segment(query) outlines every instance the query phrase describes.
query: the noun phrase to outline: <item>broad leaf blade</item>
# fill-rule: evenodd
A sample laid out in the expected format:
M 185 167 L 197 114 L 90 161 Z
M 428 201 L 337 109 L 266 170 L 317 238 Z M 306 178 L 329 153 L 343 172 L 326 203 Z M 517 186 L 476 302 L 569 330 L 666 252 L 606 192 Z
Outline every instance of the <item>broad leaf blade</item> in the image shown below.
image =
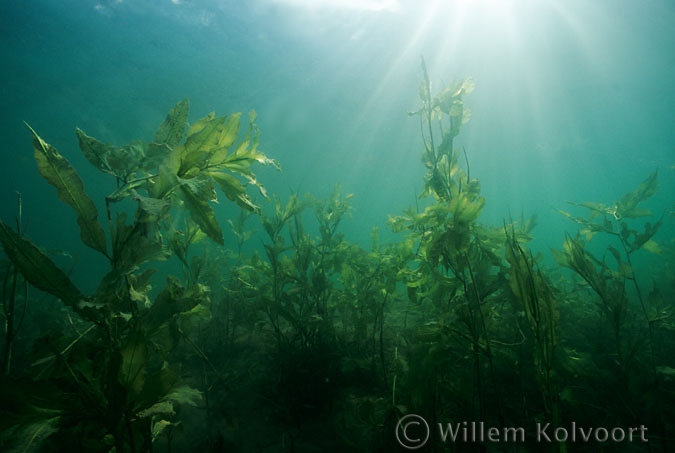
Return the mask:
M 140 394 L 144 387 L 147 371 L 148 347 L 146 343 L 140 335 L 135 335 L 130 337 L 128 343 L 123 346 L 120 351 L 122 362 L 119 371 L 119 382 L 134 396 Z
M 187 385 L 182 385 L 175 388 L 163 398 L 166 401 L 171 401 L 183 405 L 196 406 L 203 401 L 203 397 L 202 393 L 198 390 L 191 387 Z
M 656 193 L 658 189 L 658 182 L 657 171 L 655 171 L 650 175 L 633 191 L 624 195 L 618 203 L 615 216 L 619 218 L 630 217 L 638 217 L 651 215 L 651 213 L 647 213 L 647 211 L 642 209 L 637 209 L 638 205 Z
M 76 133 L 81 151 L 87 160 L 99 170 L 119 177 L 107 162 L 107 156 L 112 152 L 113 148 L 109 145 L 103 143 L 92 137 L 88 136 L 85 132 L 78 128 L 76 128 Z
M 204 233 L 215 242 L 219 244 L 224 244 L 224 240 L 222 231 L 217 221 L 213 208 L 210 206 L 209 201 L 214 201 L 216 197 L 215 190 L 209 181 L 198 181 L 197 178 L 184 181 L 180 186 L 180 197 L 184 202 L 190 213 L 192 220 L 201 228 Z
M 59 298 L 67 305 L 78 308 L 80 301 L 85 298 L 82 294 L 62 271 L 43 253 L 31 242 L 14 231 L 4 222 L 0 221 L 0 241 L 7 255 L 26 280 L 35 287 Z
M 235 142 L 239 131 L 241 113 L 236 113 L 227 117 L 226 121 L 222 128 L 218 142 L 219 148 L 214 153 L 212 157 L 212 161 L 219 162 L 226 157 L 228 148 Z
M 208 173 L 211 177 L 230 200 L 237 202 L 242 207 L 251 211 L 259 212 L 260 208 L 251 201 L 246 192 L 245 186 L 235 177 L 229 174 L 221 172 L 214 171 Z
M 33 135 L 34 154 L 40 174 L 51 184 L 56 187 L 60 199 L 72 207 L 75 211 L 83 243 L 107 256 L 107 247 L 105 234 L 97 219 L 98 213 L 94 203 L 85 192 L 81 179 L 70 164 L 55 148 L 44 141 L 30 126 L 26 124 Z
M 147 231 L 142 227 L 140 222 L 133 225 L 126 225 L 126 215 L 123 213 L 117 217 L 117 224 L 112 236 L 112 247 L 114 271 L 119 274 L 127 274 L 133 269 L 142 264 L 149 261 L 162 261 L 168 259 L 169 255 L 168 251 L 159 238 L 147 233 Z M 141 213 L 142 216 L 150 214 L 145 214 Z
M 81 151 L 90 163 L 100 170 L 124 180 L 132 173 L 145 166 L 147 159 L 146 155 L 148 146 L 141 142 L 136 142 L 120 147 L 115 146 L 104 143 L 90 136 L 77 127 L 76 133 Z
M 172 147 L 176 146 L 181 140 L 187 126 L 187 119 L 189 111 L 189 100 L 186 98 L 176 104 L 168 114 L 164 121 L 159 127 L 152 142 L 160 144 L 166 144 Z
M 220 146 L 220 140 L 224 127 L 226 117 L 216 117 L 212 114 L 201 119 L 188 130 L 186 140 L 181 149 L 181 164 L 179 176 L 183 176 L 193 168 L 203 168 L 207 166 L 213 154 Z

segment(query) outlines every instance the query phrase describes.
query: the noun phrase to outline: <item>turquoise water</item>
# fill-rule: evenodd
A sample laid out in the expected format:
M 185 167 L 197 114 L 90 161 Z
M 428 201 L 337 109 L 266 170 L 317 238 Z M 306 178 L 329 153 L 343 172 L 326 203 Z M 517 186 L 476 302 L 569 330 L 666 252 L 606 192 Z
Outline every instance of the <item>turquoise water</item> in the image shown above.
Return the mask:
M 74 215 L 36 171 L 27 123 L 65 156 L 80 173 L 88 192 L 97 203 L 116 188 L 114 178 L 104 178 L 81 156 L 74 131 L 76 126 L 104 142 L 121 145 L 134 140 L 149 140 L 176 101 L 189 97 L 191 123 L 214 110 L 219 115 L 257 110 L 261 151 L 281 164 L 282 172 L 269 168 L 254 169 L 267 191 L 285 201 L 293 192 L 327 198 L 338 184 L 344 194 L 354 194 L 352 216 L 340 225 L 347 239 L 368 249 L 372 227 L 378 227 L 384 244 L 401 238 L 390 231 L 387 219 L 418 203 L 425 171 L 421 158 L 423 147 L 419 119 L 407 113 L 420 108 L 421 57 L 425 59 L 434 92 L 457 79 L 472 78 L 477 88 L 463 100 L 472 113 L 454 144 L 466 152 L 472 178 L 479 178 L 486 204 L 479 221 L 499 227 L 505 219 L 538 215 L 531 248 L 542 253 L 544 266 L 555 266 L 549 250 L 561 248 L 566 234 L 574 235 L 578 227 L 557 212 L 562 209 L 584 214 L 566 203 L 592 201 L 610 205 L 657 170 L 660 190 L 644 204 L 664 221 L 654 240 L 664 246 L 664 255 L 636 258 L 649 275 L 638 276 L 651 286 L 650 262 L 667 269 L 673 262 L 675 161 L 675 4 L 670 0 L 543 0 L 461 0 L 453 1 L 361 0 L 191 0 L 67 0 L 4 0 L 0 6 L 0 78 L 1 120 L 0 219 L 12 225 L 16 214 L 16 191 L 22 194 L 24 232 L 45 249 L 68 252 L 71 256 L 53 255 L 85 293 L 93 292 L 108 262 L 81 243 Z M 215 212 L 223 225 L 239 211 L 223 197 Z M 234 248 L 235 236 L 224 227 L 226 247 Z M 271 205 L 258 197 L 265 213 Z M 261 250 L 259 238 L 250 250 Z
M 385 226 L 387 214 L 397 214 L 413 202 L 421 178 L 419 123 L 405 114 L 418 105 L 419 61 L 424 56 L 436 88 L 457 78 L 473 77 L 477 88 L 466 101 L 473 114 L 457 143 L 466 149 L 473 174 L 481 180 L 487 203 L 484 217 L 499 224 L 504 217 L 538 213 L 541 224 L 539 236 L 547 235 L 557 245 L 562 226 L 554 212 L 568 200 L 613 200 L 645 178 L 653 169 L 660 169 L 663 202 L 673 194 L 675 66 L 673 55 L 675 13 L 671 2 L 557 1 L 358 2 L 302 1 L 200 2 L 107 1 L 97 2 L 6 1 L 2 7 L 2 48 L 3 150 L 8 157 L 2 171 L 3 219 L 13 216 L 13 190 L 24 193 L 27 219 L 35 218 L 33 228 L 44 228 L 39 218 L 42 189 L 37 192 L 28 134 L 21 121 L 27 121 L 86 173 L 89 169 L 79 155 L 73 133 L 75 125 L 106 142 L 117 143 L 149 138 L 168 110 L 179 99 L 190 97 L 193 120 L 213 110 L 220 114 L 257 109 L 262 137 L 261 149 L 282 163 L 283 173 L 264 174 L 268 189 L 283 196 L 293 191 L 325 195 L 340 182 L 344 192 L 354 193 L 354 221 L 347 225 L 353 235 L 366 238 L 371 225 Z

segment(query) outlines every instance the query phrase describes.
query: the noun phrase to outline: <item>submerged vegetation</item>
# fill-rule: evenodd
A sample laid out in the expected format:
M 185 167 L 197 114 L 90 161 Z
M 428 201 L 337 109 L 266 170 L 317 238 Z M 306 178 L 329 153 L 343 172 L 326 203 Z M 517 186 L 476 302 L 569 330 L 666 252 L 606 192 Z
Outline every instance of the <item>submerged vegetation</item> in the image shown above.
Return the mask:
M 0 241 L 5 253 L 2 295 L 5 325 L 2 361 L 0 444 L 2 451 L 99 451 L 103 452 L 188 451 L 391 451 L 403 448 L 396 438 L 401 418 L 411 414 L 422 415 L 432 428 L 428 451 L 540 451 L 535 423 L 550 423 L 551 451 L 669 451 L 675 443 L 675 276 L 672 271 L 675 244 L 672 238 L 658 237 L 667 214 L 646 222 L 655 215 L 643 205 L 659 189 L 656 171 L 615 203 L 571 203 L 587 215 L 559 211 L 580 229 L 562 239 L 562 249 L 552 251 L 559 268 L 548 268 L 528 247 L 537 219 L 506 220 L 499 226 L 478 222 L 484 203 L 479 180 L 471 176 L 468 153 L 454 144 L 470 114 L 463 99 L 475 89 L 470 78 L 450 85 L 435 95 L 423 61 L 419 108 L 410 114 L 419 118 L 426 172 L 420 204 L 389 220 L 399 240 L 383 245 L 375 228 L 369 249 L 350 242 L 339 230 L 351 213 L 350 196 L 337 189 L 325 200 L 297 194 L 258 205 L 249 190 L 256 190 L 261 200 L 269 197 L 253 172 L 256 165 L 279 165 L 259 150 L 254 111 L 242 128 L 242 114 L 209 115 L 188 126 L 189 102 L 181 100 L 169 113 L 151 140 L 115 147 L 75 130 L 82 153 L 97 170 L 115 179 L 115 190 L 96 204 L 71 163 L 29 126 L 38 170 L 76 214 L 81 241 L 109 264 L 93 294 L 84 294 L 48 253 L 24 235 L 19 197 L 16 227 L 0 222 Z M 586 429 L 647 427 L 646 443 L 637 441 L 576 443 L 552 436 L 553 429 L 573 423 Z M 475 422 L 500 429 L 523 427 L 522 437 L 495 444 L 486 438 L 443 439 L 433 427 Z M 236 242 L 227 246 L 214 204 L 220 194 L 241 207 L 239 214 L 226 220 Z M 158 270 L 171 259 L 181 275 Z M 644 254 L 655 254 L 663 261 L 653 269 Z

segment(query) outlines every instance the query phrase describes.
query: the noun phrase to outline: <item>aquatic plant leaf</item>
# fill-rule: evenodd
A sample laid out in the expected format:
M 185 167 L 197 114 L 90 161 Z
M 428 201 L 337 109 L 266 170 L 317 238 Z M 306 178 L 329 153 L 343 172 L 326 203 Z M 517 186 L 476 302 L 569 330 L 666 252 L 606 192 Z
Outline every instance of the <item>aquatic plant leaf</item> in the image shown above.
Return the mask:
M 53 262 L 30 241 L 17 233 L 6 224 L 0 220 L 0 241 L 7 255 L 26 280 L 33 286 L 57 297 L 71 307 L 78 308 L 80 303 L 85 297 L 61 269 L 56 266 Z
M 241 112 L 228 116 L 220 134 L 218 146 L 211 159 L 214 162 L 218 163 L 226 157 L 228 148 L 235 142 L 239 131 Z
M 182 405 L 183 404 L 189 405 L 194 407 L 201 403 L 203 398 L 201 392 L 187 385 L 182 385 L 175 388 L 162 399 L 166 401 L 171 401 Z
M 165 119 L 156 132 L 153 139 L 153 143 L 169 145 L 169 147 L 173 147 L 179 144 L 184 134 L 187 127 L 187 119 L 189 112 L 189 100 L 186 98 L 176 104 L 167 115 Z
M 621 265 L 622 261 L 620 253 L 616 248 L 612 246 L 608 246 L 607 248 L 609 251 L 614 257 L 618 265 Z
M 126 179 L 131 174 L 137 171 L 145 168 L 144 163 L 146 159 L 146 154 L 147 144 L 140 141 L 134 141 L 134 142 L 118 147 L 113 147 L 113 150 L 107 158 L 108 164 Z
M 202 118 L 197 121 L 191 125 L 186 133 L 187 138 L 186 140 L 195 135 L 199 133 L 216 118 L 215 116 L 215 112 L 210 112 L 209 114 Z M 219 120 L 224 120 L 224 117 L 220 117 Z
M 656 368 L 656 372 L 661 376 L 669 380 L 675 380 L 675 368 L 670 367 L 666 366 L 659 366 L 657 367 Z
M 171 200 L 164 198 L 159 198 L 145 197 L 134 193 L 132 198 L 138 202 L 138 209 L 137 218 L 139 222 L 146 223 L 156 223 L 163 219 L 168 215 L 171 204 Z
M 143 186 L 147 183 L 147 179 L 136 179 L 126 183 L 122 185 L 112 193 L 106 197 L 107 202 L 118 202 L 122 200 L 135 194 L 135 189 Z
M 247 176 L 252 176 L 251 166 L 256 162 L 265 165 L 273 165 L 278 171 L 281 168 L 276 160 L 268 158 L 265 154 L 258 149 L 258 142 L 257 138 L 250 139 L 248 138 L 241 142 L 235 151 L 217 164 L 218 169 L 223 170 L 227 170 Z
M 662 249 L 658 243 L 651 239 L 648 239 L 643 245 L 642 243 L 642 248 L 647 251 L 654 254 L 662 254 L 663 250 Z
M 197 178 L 193 178 L 188 180 L 183 180 L 180 186 L 180 197 L 184 202 L 190 213 L 192 219 L 210 239 L 219 244 L 224 244 L 224 240 L 222 231 L 217 221 L 214 210 L 208 202 L 216 200 L 215 190 L 209 181 Z
M 189 218 L 185 218 L 186 227 L 184 231 L 173 228 L 167 233 L 168 242 L 169 246 L 173 252 L 185 265 L 189 267 L 188 260 L 188 250 L 191 245 L 199 242 L 208 236 Z
M 505 226 L 504 230 L 507 236 L 505 257 L 509 265 L 509 284 L 513 293 L 521 303 L 530 327 L 536 341 L 535 356 L 535 363 L 539 369 L 540 378 L 545 378 L 538 383 L 545 398 L 550 398 L 548 382 L 553 358 L 553 350 L 557 342 L 556 336 L 555 325 L 558 318 L 555 299 L 549 283 L 539 269 L 535 268 L 534 258 L 531 253 L 526 253 L 516 239 L 514 230 L 509 231 Z
M 455 95 L 457 96 L 470 94 L 474 91 L 475 87 L 475 83 L 473 79 L 472 78 L 468 78 L 463 80 L 462 79 L 461 85 Z
M 153 420 L 152 425 L 152 441 L 155 442 L 158 437 L 170 426 L 181 426 L 180 422 L 176 423 L 172 423 L 166 420 L 161 419 L 159 420 Z
M 614 234 L 615 230 L 615 223 L 609 220 L 613 217 L 603 215 L 602 222 L 600 223 L 588 220 L 583 217 L 578 217 L 559 209 L 558 212 L 574 222 L 583 226 L 579 233 L 586 236 L 586 240 L 590 241 L 595 234 L 599 232 L 604 232 Z M 596 214 L 590 216 L 593 217 L 597 217 L 597 211 L 592 211 Z M 577 205 L 577 203 L 568 202 L 571 204 Z
M 148 333 L 153 334 L 176 315 L 189 312 L 194 309 L 197 305 L 202 304 L 206 305 L 209 301 L 208 288 L 203 285 L 197 284 L 193 285 L 185 289 L 175 277 L 169 276 L 165 287 L 162 292 L 158 295 L 146 315 L 144 322 L 144 327 Z
M 68 409 L 62 404 L 63 386 L 53 380 L 42 380 L 22 378 L 12 378 L 2 375 L 0 381 L 0 443 L 3 453 L 36 452 L 45 451 L 45 442 L 61 427 L 62 417 L 67 416 Z
M 247 195 L 245 186 L 233 176 L 226 173 L 213 171 L 207 174 L 214 180 L 229 199 L 238 203 L 241 207 L 254 212 L 260 212 L 260 207 L 254 204 Z
M 168 401 L 162 401 L 152 405 L 152 406 L 137 413 L 137 417 L 141 418 L 145 418 L 157 415 L 174 416 L 176 413 L 173 406 L 172 402 Z
M 150 185 L 148 191 L 149 195 L 155 198 L 164 198 L 170 195 L 179 184 L 177 175 L 180 165 L 180 160 L 176 153 L 173 153 L 164 165 L 159 166 L 157 177 L 154 180 L 154 184 Z
M 415 274 L 410 273 L 413 279 L 407 279 L 404 284 L 409 288 L 413 289 L 414 288 L 418 288 L 429 283 L 430 277 L 426 274 L 421 273 Z
M 81 151 L 87 160 L 99 170 L 117 176 L 115 172 L 109 165 L 107 161 L 106 156 L 112 152 L 113 147 L 101 142 L 94 138 L 87 135 L 85 132 L 78 128 L 76 128 L 76 133 Z
M 148 296 L 149 292 L 152 290 L 152 286 L 148 280 L 156 271 L 156 269 L 147 269 L 138 274 L 127 274 L 127 285 L 130 299 L 144 307 L 148 307 L 152 304 Z
M 180 162 L 175 173 L 181 185 L 186 180 L 199 179 L 199 185 L 206 184 L 200 174 L 205 174 L 223 190 L 227 197 L 246 209 L 259 212 L 259 207 L 253 203 L 246 192 L 245 184 L 226 172 L 242 175 L 247 178 L 249 184 L 256 186 L 265 198 L 266 190 L 256 179 L 251 170 L 251 165 L 256 162 L 266 165 L 271 164 L 278 168 L 276 161 L 270 159 L 257 149 L 258 143 L 255 124 L 255 111 L 249 113 L 249 129 L 246 136 L 233 152 L 228 154 L 228 150 L 236 140 L 240 125 L 241 112 L 225 117 L 216 117 L 213 113 L 201 119 L 187 131 L 187 140 L 178 150 Z M 167 179 L 160 168 L 160 176 L 158 185 L 162 186 L 163 193 L 167 193 L 172 182 Z M 211 221 L 194 219 L 206 231 L 215 232 Z M 199 212 L 187 193 L 185 202 L 193 206 L 193 217 Z M 168 169 L 170 174 L 175 165 L 170 165 Z M 215 192 L 209 200 L 216 201 Z M 194 192 L 195 186 L 185 190 Z M 207 199 L 198 194 L 198 198 Z
M 252 157 L 243 155 L 233 154 L 229 156 L 218 165 L 218 169 L 222 170 L 226 170 L 243 175 L 252 175 L 251 166 L 256 160 Z
M 660 220 L 654 224 L 647 222 L 645 223 L 643 232 L 639 232 L 633 229 L 631 229 L 627 226 L 626 222 L 622 222 L 621 227 L 620 236 L 624 242 L 628 243 L 631 252 L 642 248 L 658 231 L 662 224 L 662 220 Z M 658 246 L 654 247 L 655 244 L 650 244 L 656 252 Z
M 153 360 L 151 355 L 151 360 L 149 360 L 147 370 L 148 371 L 142 393 L 136 399 L 136 403 L 133 409 L 137 413 L 150 408 L 155 404 L 164 401 L 166 395 L 181 382 L 181 377 L 182 371 L 179 363 L 173 360 L 165 361 L 158 367 L 160 364 Z M 156 351 L 161 351 L 162 357 L 166 357 L 177 344 L 177 340 L 165 338 L 167 335 L 175 333 L 175 329 L 164 323 L 161 329 L 150 329 L 150 326 L 144 323 L 143 325 L 146 335 L 152 335 L 148 342 L 149 348 L 149 352 Z
M 105 234 L 97 219 L 98 213 L 95 205 L 85 192 L 83 184 L 79 176 L 67 160 L 53 147 L 47 143 L 26 123 L 33 136 L 34 153 L 40 174 L 51 184 L 56 188 L 60 199 L 73 208 L 77 216 L 77 222 L 80 228 L 80 236 L 84 244 L 98 251 L 107 256 L 107 246 Z
M 148 234 L 148 230 L 145 225 L 139 222 L 132 225 L 126 225 L 126 213 L 120 213 L 117 217 L 116 226 L 112 235 L 112 242 L 113 262 L 114 272 L 124 275 L 132 270 L 139 265 L 149 261 L 162 261 L 168 259 L 170 252 L 163 244 L 160 238 Z
M 610 293 L 612 288 L 608 288 L 607 282 L 608 276 L 608 268 L 604 261 L 600 261 L 585 249 L 585 244 L 582 240 L 573 238 L 567 236 L 564 243 L 563 248 L 564 258 L 557 256 L 559 254 L 554 253 L 554 258 L 562 265 L 571 269 L 584 279 L 588 284 L 600 297 L 605 305 L 603 309 L 608 308 L 607 303 L 613 303 L 618 307 L 622 302 L 624 298 L 620 297 L 619 293 L 615 299 Z M 595 267 L 599 264 L 599 270 Z
M 146 156 L 146 151 L 147 145 L 141 142 L 134 143 L 120 147 L 106 144 L 94 138 L 89 136 L 80 129 L 76 127 L 76 133 L 81 151 L 90 163 L 100 170 L 104 172 L 125 180 L 134 172 L 143 167 Z
M 567 203 L 574 205 L 584 207 L 590 210 L 599 214 L 612 214 L 612 210 L 608 207 L 603 204 L 599 203 L 591 202 L 569 202 Z
M 616 215 L 619 218 L 631 218 L 648 217 L 653 216 L 652 211 L 646 208 L 635 207 L 624 211 L 617 210 Z
M 645 210 L 636 209 L 638 205 L 656 193 L 658 189 L 658 182 L 657 171 L 655 171 L 645 179 L 636 189 L 622 197 L 617 204 L 616 208 L 615 217 L 620 219 L 626 217 L 638 217 L 651 214 L 645 214 Z
M 181 405 L 186 404 L 194 407 L 201 403 L 203 399 L 201 392 L 186 385 L 182 385 L 174 388 L 159 401 L 148 408 L 140 411 L 135 415 L 140 418 L 154 417 L 155 418 L 162 417 L 169 418 L 176 415 L 175 405 Z M 163 419 L 153 422 L 152 435 L 153 439 L 159 436 L 166 427 L 173 425 L 172 423 Z
M 173 153 L 174 151 L 172 147 L 165 143 L 159 143 L 151 142 L 153 143 L 146 144 L 144 149 L 145 153 L 142 164 L 142 169 L 148 171 L 155 169 L 165 162 Z
M 178 181 L 181 187 L 189 189 L 194 196 L 204 201 L 212 201 L 217 202 L 217 195 L 214 186 L 207 173 L 202 173 L 198 171 L 195 171 L 195 176 L 188 178 L 180 178 Z
M 472 223 L 477 219 L 485 203 L 484 198 L 480 197 L 474 200 L 463 191 L 461 194 L 451 199 L 448 208 L 453 214 L 455 222 L 462 223 Z
M 119 371 L 119 382 L 128 390 L 137 395 L 141 393 L 143 389 L 147 372 L 146 367 L 148 348 L 144 339 L 139 336 L 132 336 L 129 340 L 120 350 L 122 359 Z
M 223 156 L 229 146 L 235 141 L 239 126 L 239 118 L 240 114 L 235 114 L 228 117 L 215 117 L 213 113 L 208 116 L 201 119 L 188 130 L 186 141 L 182 146 L 181 153 L 181 165 L 179 176 L 182 176 L 193 167 L 202 168 L 208 166 L 213 156 L 217 152 Z
M 0 443 L 4 453 L 38 453 L 46 450 L 46 446 L 49 444 L 51 436 L 59 431 L 59 426 L 62 422 L 62 414 L 54 416 L 52 413 L 59 413 L 54 410 L 47 410 L 39 408 L 35 408 L 35 413 L 29 415 L 23 414 L 20 423 L 15 424 L 8 428 L 4 429 L 0 432 Z

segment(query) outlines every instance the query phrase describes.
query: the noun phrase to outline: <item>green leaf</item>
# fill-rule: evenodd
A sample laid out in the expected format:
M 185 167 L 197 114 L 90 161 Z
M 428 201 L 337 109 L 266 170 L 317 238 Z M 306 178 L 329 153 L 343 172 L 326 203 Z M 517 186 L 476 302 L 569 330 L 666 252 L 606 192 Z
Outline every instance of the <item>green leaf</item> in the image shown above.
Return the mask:
M 105 234 L 97 219 L 98 213 L 94 203 L 85 192 L 82 181 L 70 164 L 56 149 L 47 143 L 26 123 L 33 136 L 34 153 L 40 174 L 57 189 L 59 198 L 73 208 L 77 215 L 77 222 L 80 228 L 80 235 L 83 243 L 107 256 L 107 247 Z
M 80 148 L 83 154 L 89 161 L 93 165 L 101 171 L 115 176 L 123 180 L 127 179 L 129 175 L 140 169 L 146 169 L 156 165 L 157 155 L 161 154 L 161 150 L 158 145 L 150 146 L 142 142 L 134 142 L 121 147 L 106 144 L 88 135 L 79 128 L 76 131 Z M 148 159 L 147 153 L 152 152 L 152 159 Z
M 208 287 L 198 284 L 193 285 L 188 288 L 183 287 L 176 277 L 168 276 L 165 287 L 157 297 L 145 316 L 144 321 L 144 329 L 152 335 L 156 334 L 158 330 L 167 324 L 176 315 L 187 313 L 194 309 L 200 304 L 206 306 L 209 302 Z
M 240 125 L 240 121 L 241 113 L 236 113 L 229 116 L 222 128 L 218 142 L 219 146 L 212 156 L 212 161 L 219 162 L 225 158 L 227 153 L 227 149 L 234 143 L 237 137 Z
M 199 391 L 187 385 L 182 385 L 176 388 L 175 388 L 162 399 L 165 401 L 171 401 L 182 405 L 185 404 L 192 406 L 196 406 L 202 402 L 202 393 Z
M 167 217 L 171 204 L 170 199 L 160 198 L 146 197 L 136 194 L 134 194 L 132 198 L 138 202 L 137 218 L 140 223 L 151 223 L 155 224 Z
M 179 167 L 179 161 L 175 159 L 176 155 L 172 155 L 170 159 L 166 161 L 166 165 L 161 165 L 158 170 L 158 176 L 154 179 L 154 184 L 150 185 L 148 191 L 149 195 L 155 198 L 164 198 L 171 195 L 175 189 L 179 184 L 177 174 Z
M 48 450 L 47 446 L 51 442 L 50 437 L 54 434 L 58 433 L 62 417 L 61 415 L 50 417 L 46 414 L 44 418 L 34 421 L 29 421 L 16 425 L 0 434 L 0 443 L 3 447 L 3 451 L 7 453 L 36 453 Z
M 169 160 L 174 153 L 174 151 L 172 147 L 165 143 L 157 143 L 153 142 L 145 146 L 145 153 L 141 168 L 147 171 L 155 169 Z
M 171 147 L 173 147 L 179 144 L 184 134 L 187 124 L 187 119 L 189 111 L 189 100 L 186 98 L 176 104 L 168 114 L 164 121 L 159 127 L 154 136 L 153 142 L 159 144 L 166 144 Z
M 245 186 L 235 177 L 226 173 L 213 171 L 207 174 L 214 180 L 229 199 L 238 203 L 242 207 L 251 211 L 259 212 L 260 208 L 251 201 L 246 192 Z
M 629 193 L 624 195 L 617 204 L 614 216 L 620 219 L 626 217 L 638 217 L 652 214 L 643 209 L 636 209 L 638 205 L 656 193 L 658 189 L 658 184 L 657 171 L 654 171 L 651 175 L 642 182 L 636 189 Z
M 229 142 L 231 133 L 227 130 L 226 117 L 215 117 L 213 113 L 196 122 L 188 131 L 186 140 L 180 149 L 181 157 L 181 166 L 178 175 L 183 176 L 193 168 L 197 168 L 201 169 L 207 166 L 213 154 Z
M 161 238 L 148 234 L 148 230 L 142 222 L 136 222 L 132 225 L 126 225 L 126 213 L 120 213 L 117 217 L 116 227 L 113 232 L 112 244 L 113 254 L 113 262 L 114 272 L 123 275 L 129 272 L 140 264 L 150 261 L 160 261 L 168 259 L 170 252 L 162 243 Z M 141 213 L 142 216 L 151 214 L 145 214 Z
M 112 193 L 106 197 L 106 202 L 118 202 L 128 197 L 133 196 L 137 193 L 134 190 L 147 184 L 147 179 L 143 178 L 141 179 L 136 179 L 128 182 L 122 185 Z
M 652 211 L 646 208 L 635 207 L 621 212 L 617 210 L 617 216 L 620 218 L 632 218 L 645 217 L 649 217 L 653 215 Z
M 662 250 L 658 243 L 654 241 L 651 238 L 644 243 L 642 244 L 642 248 L 647 251 L 654 254 L 662 254 Z
M 152 405 L 152 406 L 146 409 L 140 411 L 135 415 L 140 418 L 145 418 L 154 416 L 158 415 L 169 416 L 174 416 L 176 413 L 174 409 L 173 403 L 169 401 L 162 401 Z
M 114 170 L 110 166 L 107 161 L 107 156 L 113 151 L 114 147 L 101 142 L 94 138 L 87 135 L 85 132 L 78 128 L 76 128 L 76 133 L 81 151 L 87 160 L 99 170 L 119 177 Z
M 558 249 L 550 249 L 552 256 L 558 265 L 565 267 L 571 267 L 570 263 L 568 261 L 568 257 L 566 253 Z
M 190 213 L 192 220 L 201 228 L 204 233 L 215 242 L 219 244 L 224 244 L 223 233 L 217 221 L 214 211 L 208 201 L 215 201 L 216 197 L 214 188 L 209 181 L 202 180 L 201 178 L 191 178 L 193 179 L 183 180 L 180 186 L 180 197 L 184 202 Z
M 143 389 L 147 372 L 146 365 L 147 363 L 148 349 L 146 342 L 139 336 L 132 336 L 127 343 L 120 350 L 122 360 L 119 371 L 119 382 L 128 390 L 136 395 L 140 394 Z
M 0 241 L 7 255 L 28 282 L 35 287 L 59 298 L 67 305 L 78 308 L 80 301 L 86 298 L 82 294 L 62 271 L 43 253 L 31 242 L 11 229 L 8 225 L 0 220 Z
M 611 209 L 604 205 L 604 204 L 592 202 L 578 202 L 580 203 L 572 202 L 567 203 L 578 206 L 584 207 L 594 212 L 601 214 L 612 214 Z

